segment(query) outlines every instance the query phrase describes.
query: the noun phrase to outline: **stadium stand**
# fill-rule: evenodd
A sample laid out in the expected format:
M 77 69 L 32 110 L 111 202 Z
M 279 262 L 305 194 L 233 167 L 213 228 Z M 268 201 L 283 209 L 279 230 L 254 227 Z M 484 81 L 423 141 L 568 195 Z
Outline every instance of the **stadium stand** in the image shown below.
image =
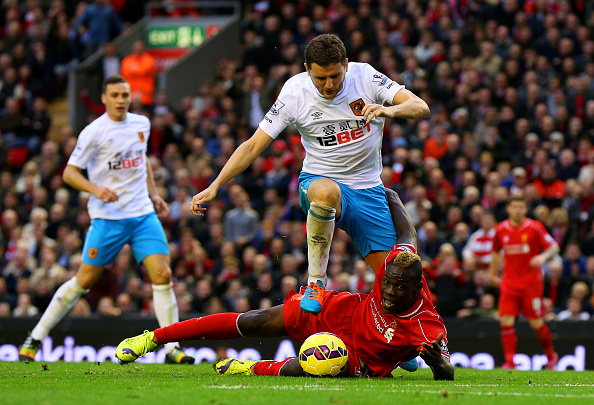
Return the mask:
M 530 216 L 542 222 L 562 248 L 561 256 L 544 267 L 548 318 L 593 319 L 594 270 L 594 2 L 554 0 L 426 1 L 386 0 L 302 1 L 248 1 L 242 2 L 241 54 L 211 62 L 217 78 L 190 90 L 173 104 L 165 92 L 155 92 L 152 106 L 135 99 L 131 111 L 149 116 L 153 124 L 150 139 L 151 162 L 159 190 L 173 209 L 164 223 L 170 243 L 175 290 L 183 317 L 226 311 L 242 311 L 280 304 L 287 290 L 305 284 L 306 254 L 304 216 L 299 208 L 297 180 L 304 154 L 296 131 L 290 128 L 249 169 L 223 188 L 203 219 L 192 217 L 187 208 L 192 196 L 213 179 L 237 146 L 248 138 L 288 77 L 303 70 L 303 49 L 308 40 L 319 33 L 334 32 L 346 43 L 349 60 L 367 62 L 427 100 L 432 114 L 424 121 L 386 120 L 382 152 L 384 185 L 394 189 L 414 213 L 426 275 L 441 314 L 492 318 L 498 293 L 488 285 L 485 253 L 466 244 L 480 228 L 486 211 L 499 221 L 505 218 L 505 204 L 512 193 L 522 189 L 529 200 Z M 5 0 L 0 9 L 0 274 L 0 316 L 28 317 L 44 311 L 56 288 L 79 268 L 81 244 L 91 222 L 85 208 L 89 196 L 64 186 L 60 175 L 76 142 L 76 133 L 66 125 L 49 135 L 51 103 L 63 102 L 70 64 L 108 42 L 138 18 L 139 1 L 97 1 L 88 5 L 66 0 Z M 125 248 L 72 316 L 135 316 L 152 312 L 151 285 L 145 271 Z M 371 287 L 374 275 L 363 265 L 350 239 L 338 228 L 333 244 L 328 272 L 332 288 L 362 293 Z M 114 29 L 91 36 L 90 7 L 109 7 Z M 102 112 L 96 100 L 84 97 L 90 119 Z M 107 57 L 123 58 L 108 49 Z M 187 7 L 177 13 L 194 15 Z

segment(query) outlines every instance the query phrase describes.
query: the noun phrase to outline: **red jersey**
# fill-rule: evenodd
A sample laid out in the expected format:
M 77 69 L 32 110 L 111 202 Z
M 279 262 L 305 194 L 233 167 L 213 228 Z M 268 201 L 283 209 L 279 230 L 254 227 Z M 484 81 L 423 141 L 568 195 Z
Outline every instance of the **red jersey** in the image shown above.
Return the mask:
M 442 331 L 444 335 L 442 341 L 442 355 L 449 357 L 447 346 L 447 331 L 442 319 L 434 308 L 426 282 L 423 277 L 423 287 L 415 304 L 408 310 L 399 314 L 386 314 L 381 307 L 382 298 L 381 287 L 386 268 L 385 263 L 390 261 L 401 251 L 392 251 L 377 273 L 373 291 L 367 295 L 360 294 L 365 298 L 354 310 L 352 321 L 352 333 L 351 342 L 357 354 L 373 372 L 375 376 L 388 376 L 399 365 L 404 361 L 416 358 L 423 342 L 431 343 Z
M 540 268 L 530 266 L 530 260 L 535 256 L 557 244 L 553 238 L 549 235 L 541 223 L 532 219 L 526 218 L 519 226 L 514 227 L 509 220 L 503 221 L 496 226 L 496 231 L 493 243 L 493 251 L 499 251 L 503 250 L 504 260 L 504 267 L 501 289 L 511 291 L 520 291 L 528 289 L 538 288 L 542 289 L 542 272 Z

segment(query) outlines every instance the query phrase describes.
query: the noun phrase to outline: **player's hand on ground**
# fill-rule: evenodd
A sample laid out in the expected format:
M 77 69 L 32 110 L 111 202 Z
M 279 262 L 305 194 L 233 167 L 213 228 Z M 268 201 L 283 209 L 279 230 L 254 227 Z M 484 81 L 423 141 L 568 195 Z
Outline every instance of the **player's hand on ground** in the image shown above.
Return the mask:
M 437 366 L 441 363 L 442 359 L 441 350 L 441 341 L 443 338 L 443 332 L 438 335 L 434 341 L 430 343 L 426 342 L 422 342 L 422 347 L 419 351 L 419 355 L 425 362 L 428 366 L 433 367 Z
M 363 107 L 362 112 L 367 124 L 374 118 L 381 117 L 388 117 L 388 115 L 385 107 L 381 105 L 377 104 L 368 104 Z
M 100 187 L 99 185 L 93 193 L 94 196 L 100 200 L 106 203 L 109 203 L 114 202 L 119 200 L 119 196 L 117 195 L 116 191 L 107 187 Z
M 541 254 L 534 256 L 530 261 L 530 266 L 532 267 L 541 268 L 542 266 L 546 261 L 545 257 L 542 255 Z
M 196 195 L 192 198 L 192 202 L 190 204 L 190 209 L 191 213 L 195 216 L 204 216 L 204 211 L 207 209 L 200 205 L 211 201 L 215 198 L 217 194 L 217 190 L 211 186 Z
M 166 218 L 169 214 L 170 210 L 169 206 L 160 195 L 156 195 L 150 199 L 152 200 L 154 206 L 157 213 L 160 218 Z

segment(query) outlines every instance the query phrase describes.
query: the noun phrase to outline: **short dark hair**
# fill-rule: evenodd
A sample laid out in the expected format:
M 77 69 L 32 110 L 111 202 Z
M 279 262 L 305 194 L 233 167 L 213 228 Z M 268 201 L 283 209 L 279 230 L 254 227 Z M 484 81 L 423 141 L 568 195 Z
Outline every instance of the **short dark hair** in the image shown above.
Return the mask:
M 422 274 L 423 272 L 421 260 L 419 256 L 413 253 L 406 251 L 402 251 L 394 258 L 390 264 L 401 269 L 406 271 L 409 276 L 411 281 L 416 284 L 422 282 Z
M 106 78 L 103 83 L 102 88 L 102 93 L 105 94 L 106 92 L 107 86 L 111 84 L 122 83 L 128 83 L 126 79 L 121 75 L 117 74 L 113 75 L 111 75 Z
M 320 66 L 325 67 L 334 64 L 345 62 L 347 57 L 346 49 L 344 43 L 334 34 L 322 34 L 312 39 L 306 47 L 304 55 L 306 64 L 309 69 L 314 62 Z
M 514 202 L 521 202 L 525 204 L 527 204 L 527 200 L 523 193 L 519 192 L 518 192 L 511 197 L 508 202 L 508 205 Z

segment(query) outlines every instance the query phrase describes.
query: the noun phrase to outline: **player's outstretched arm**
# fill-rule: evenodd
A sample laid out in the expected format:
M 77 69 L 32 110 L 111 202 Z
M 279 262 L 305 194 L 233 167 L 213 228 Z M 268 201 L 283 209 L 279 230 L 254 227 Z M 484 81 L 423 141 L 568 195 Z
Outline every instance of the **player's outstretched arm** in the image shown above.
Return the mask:
M 210 186 L 193 197 L 190 207 L 191 212 L 196 216 L 204 216 L 203 211 L 205 210 L 199 206 L 213 200 L 216 196 L 218 191 L 223 185 L 250 166 L 253 162 L 268 146 L 274 140 L 259 127 L 250 139 L 241 144 L 231 156 L 217 177 Z
M 95 197 L 106 203 L 114 202 L 119 200 L 119 196 L 117 195 L 116 191 L 107 187 L 98 186 L 90 181 L 81 173 L 81 169 L 72 165 L 67 165 L 62 176 L 64 182 L 78 190 L 92 193 Z
M 398 195 L 394 190 L 387 189 L 385 190 L 391 215 L 396 232 L 398 236 L 398 243 L 403 243 L 410 244 L 417 248 L 417 233 L 412 218 L 406 210 Z
M 422 347 L 419 352 L 420 356 L 431 369 L 434 376 L 434 380 L 448 380 L 453 381 L 455 368 L 446 357 L 441 354 L 441 341 L 443 337 L 443 333 L 440 333 L 434 341 L 430 343 L 424 342 L 422 343 Z

